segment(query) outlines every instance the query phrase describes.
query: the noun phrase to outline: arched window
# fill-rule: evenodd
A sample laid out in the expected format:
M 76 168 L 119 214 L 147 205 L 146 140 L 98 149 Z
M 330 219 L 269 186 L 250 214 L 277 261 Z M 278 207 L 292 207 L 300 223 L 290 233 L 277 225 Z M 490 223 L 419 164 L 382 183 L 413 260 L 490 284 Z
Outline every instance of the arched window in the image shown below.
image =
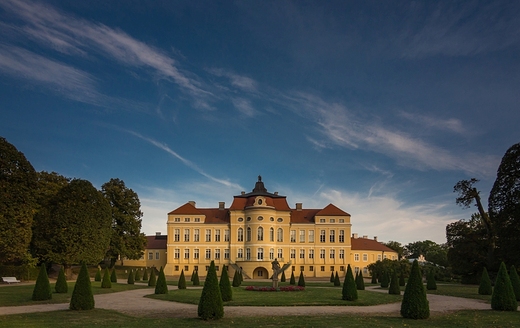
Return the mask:
M 251 240 L 251 229 L 249 226 L 246 230 L 246 242 L 250 242 Z
M 237 239 L 239 242 L 243 242 L 243 229 L 241 228 L 239 228 L 237 232 Z
M 257 230 L 257 240 L 259 241 L 263 241 L 263 229 L 264 228 L 260 227 Z
M 282 228 L 278 228 L 277 233 L 277 242 L 283 242 L 283 230 Z
M 272 226 L 270 229 L 269 236 L 269 240 L 270 242 L 274 242 L 274 229 Z
M 258 248 L 257 253 L 257 260 L 263 260 L 264 251 L 263 248 Z

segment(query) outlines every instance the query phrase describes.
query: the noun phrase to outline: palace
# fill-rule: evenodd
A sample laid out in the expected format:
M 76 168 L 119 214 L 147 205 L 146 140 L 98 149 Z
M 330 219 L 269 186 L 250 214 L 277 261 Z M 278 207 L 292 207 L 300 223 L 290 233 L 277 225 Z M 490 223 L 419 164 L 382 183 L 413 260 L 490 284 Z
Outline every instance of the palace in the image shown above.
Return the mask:
M 168 213 L 165 275 L 178 276 L 183 269 L 186 276 L 197 270 L 203 277 L 212 259 L 220 271 L 225 264 L 233 277 L 235 270 L 241 269 L 245 278 L 266 279 L 271 276 L 271 262 L 277 259 L 283 270 L 293 270 L 296 277 L 302 271 L 305 277 L 330 277 L 332 271 L 344 276 L 348 263 L 356 272 L 363 269 L 363 275 L 368 276 L 367 265 L 383 258 L 398 259 L 397 253 L 374 239 L 370 239 L 366 236 L 358 238 L 357 234 L 351 234 L 351 215 L 332 204 L 320 209 L 304 209 L 301 203 L 296 203 L 295 208 L 290 208 L 285 196 L 268 192 L 259 176 L 254 189 L 250 192 L 234 196 L 231 206 L 227 209 L 224 202 L 220 202 L 218 208 L 197 208 L 195 202 L 191 201 Z M 154 254 L 147 249 L 145 253 L 149 260 L 153 258 Z M 157 250 L 155 256 L 160 256 Z

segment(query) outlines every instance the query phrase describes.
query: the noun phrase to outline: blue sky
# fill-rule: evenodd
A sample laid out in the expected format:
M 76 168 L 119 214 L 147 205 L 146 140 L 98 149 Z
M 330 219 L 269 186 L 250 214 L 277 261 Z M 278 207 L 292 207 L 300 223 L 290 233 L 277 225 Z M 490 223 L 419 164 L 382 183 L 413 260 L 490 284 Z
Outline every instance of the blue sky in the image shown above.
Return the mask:
M 233 196 L 252 189 L 259 173 L 269 191 L 287 195 L 290 206 L 301 201 L 306 208 L 322 208 L 332 202 L 352 215 L 353 232 L 406 243 L 427 239 L 445 243 L 445 225 L 471 215 L 476 209 L 462 209 L 455 204 L 454 183 L 473 177 L 482 181 L 477 185 L 486 201 L 503 153 L 520 139 L 520 1 L 146 1 L 34 1 L 0 0 L 0 134 L 26 155 L 36 169 L 89 180 L 98 188 L 111 178 L 120 178 L 140 195 L 144 233 L 166 232 L 166 213 L 192 199 L 201 207 L 217 207 L 220 200 L 230 206 Z

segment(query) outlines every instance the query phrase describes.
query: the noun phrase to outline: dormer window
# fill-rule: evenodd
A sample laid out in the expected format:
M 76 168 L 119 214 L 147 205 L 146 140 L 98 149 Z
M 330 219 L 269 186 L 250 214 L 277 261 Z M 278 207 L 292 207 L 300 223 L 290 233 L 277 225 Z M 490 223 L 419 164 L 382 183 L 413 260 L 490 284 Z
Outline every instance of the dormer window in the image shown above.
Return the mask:
M 256 196 L 253 206 L 266 206 L 267 204 L 265 198 L 266 197 L 259 196 L 257 198 Z

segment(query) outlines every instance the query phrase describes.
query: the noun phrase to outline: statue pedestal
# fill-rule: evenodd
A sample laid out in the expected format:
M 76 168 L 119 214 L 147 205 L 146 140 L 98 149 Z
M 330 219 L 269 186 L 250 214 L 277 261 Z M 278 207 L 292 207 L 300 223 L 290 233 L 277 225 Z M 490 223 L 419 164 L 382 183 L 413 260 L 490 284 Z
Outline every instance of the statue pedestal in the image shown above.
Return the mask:
M 273 275 L 272 283 L 272 287 L 274 288 L 278 288 L 278 280 L 277 276 L 276 279 Z

